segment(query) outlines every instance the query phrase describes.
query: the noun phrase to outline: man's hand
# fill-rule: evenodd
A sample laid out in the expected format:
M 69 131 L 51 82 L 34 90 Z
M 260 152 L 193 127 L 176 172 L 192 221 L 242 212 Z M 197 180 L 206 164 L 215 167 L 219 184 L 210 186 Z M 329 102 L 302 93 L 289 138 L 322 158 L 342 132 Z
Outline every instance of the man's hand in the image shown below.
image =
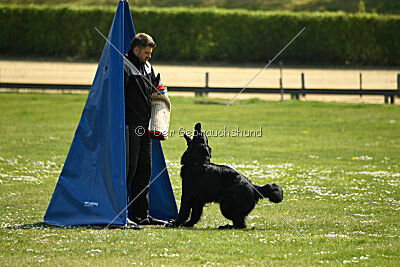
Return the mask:
M 153 79 L 153 84 L 155 88 L 158 88 L 161 77 L 160 79 L 160 73 L 158 73 L 158 74 L 154 80 Z

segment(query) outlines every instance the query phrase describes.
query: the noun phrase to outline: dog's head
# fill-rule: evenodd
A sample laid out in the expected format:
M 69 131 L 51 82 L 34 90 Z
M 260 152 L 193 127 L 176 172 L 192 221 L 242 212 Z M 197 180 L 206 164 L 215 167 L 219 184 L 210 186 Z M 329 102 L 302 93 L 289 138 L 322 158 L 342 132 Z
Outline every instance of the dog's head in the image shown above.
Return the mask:
M 272 202 L 277 203 L 282 202 L 283 198 L 283 191 L 281 187 L 279 185 L 275 184 L 267 184 L 265 187 L 265 196 Z
M 187 143 L 187 149 L 182 156 L 181 161 L 181 165 L 200 164 L 210 162 L 211 154 L 211 148 L 208 144 L 208 140 L 206 135 L 202 132 L 201 127 L 201 123 L 197 123 L 194 128 L 194 133 L 192 138 L 185 133 L 184 137 Z

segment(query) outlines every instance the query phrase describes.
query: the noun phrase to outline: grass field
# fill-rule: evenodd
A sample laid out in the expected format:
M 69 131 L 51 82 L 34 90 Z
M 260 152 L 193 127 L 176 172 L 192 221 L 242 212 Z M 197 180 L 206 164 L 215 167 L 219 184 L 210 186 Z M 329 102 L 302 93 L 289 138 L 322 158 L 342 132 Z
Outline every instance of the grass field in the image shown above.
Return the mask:
M 182 6 L 202 7 L 233 8 L 249 9 L 272 10 L 309 11 L 335 11 L 358 12 L 360 9 L 360 0 L 270 0 L 266 1 L 256 0 L 192 0 L 188 1 L 170 0 L 135 0 L 133 1 L 129 1 L 131 6 L 150 6 L 159 7 Z M 1 3 L 25 4 L 45 4 L 52 5 L 57 4 L 80 5 L 117 5 L 118 0 L 33 0 L 0 0 Z M 363 0 L 365 11 L 372 12 L 395 14 L 400 13 L 400 4 L 398 1 L 388 0 Z
M 247 100 L 231 106 L 196 104 L 193 98 L 172 98 L 176 109 L 172 109 L 171 138 L 162 144 L 168 162 L 177 160 L 168 166 L 173 187 L 179 206 L 181 191 L 178 162 L 186 146 L 184 139 L 178 136 L 181 129 L 191 130 L 195 122 L 202 121 L 204 130 L 213 130 L 214 135 L 225 127 L 230 134 L 239 127 L 241 131 L 261 131 L 262 137 L 208 137 L 213 151 L 213 162 L 223 164 L 230 162 L 257 185 L 275 182 L 283 187 L 286 196 L 282 203 L 271 206 L 266 199 L 261 201 L 247 219 L 248 230 L 215 230 L 219 226 L 228 222 L 220 213 L 216 204 L 206 207 L 202 220 L 192 229 L 166 229 L 159 227 L 146 227 L 142 230 L 104 230 L 93 227 L 56 228 L 41 223 L 69 148 L 86 99 L 86 95 L 50 94 L 12 94 L 2 93 L 0 100 L 0 266 L 9 266 L 33 264 L 56 265 L 124 265 L 128 264 L 181 266 L 188 265 L 284 265 L 355 264 L 395 266 L 400 264 L 399 210 L 400 206 L 400 107 L 391 105 L 368 105 L 287 101 L 282 103 Z M 290 223 L 285 220 L 273 207 L 277 209 Z

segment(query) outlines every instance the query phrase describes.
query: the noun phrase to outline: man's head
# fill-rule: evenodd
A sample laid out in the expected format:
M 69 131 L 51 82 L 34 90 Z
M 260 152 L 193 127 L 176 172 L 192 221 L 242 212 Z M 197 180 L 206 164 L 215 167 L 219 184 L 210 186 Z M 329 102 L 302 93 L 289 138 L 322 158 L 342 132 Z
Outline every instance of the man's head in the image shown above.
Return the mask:
M 151 57 L 153 48 L 156 47 L 156 43 L 154 41 L 151 36 L 145 33 L 139 33 L 132 39 L 131 44 L 131 49 L 135 55 L 142 63 L 146 63 Z

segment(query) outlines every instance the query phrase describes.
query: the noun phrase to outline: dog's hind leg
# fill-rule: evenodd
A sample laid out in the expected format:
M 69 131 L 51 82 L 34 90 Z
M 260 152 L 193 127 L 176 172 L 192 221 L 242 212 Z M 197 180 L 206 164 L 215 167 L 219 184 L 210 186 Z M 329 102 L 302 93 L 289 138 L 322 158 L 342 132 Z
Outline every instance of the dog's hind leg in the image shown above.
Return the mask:
M 249 194 L 251 189 L 247 187 L 240 186 L 236 186 L 227 192 L 220 201 L 220 209 L 222 214 L 228 219 L 233 221 L 233 227 L 239 229 L 242 228 L 246 228 L 245 219 L 247 215 L 248 215 L 255 206 L 255 202 L 251 194 Z M 221 227 L 222 229 L 226 229 L 233 228 L 230 224 L 225 226 Z
M 238 229 L 242 229 L 246 228 L 245 218 L 243 217 L 244 218 L 240 218 L 233 220 L 233 228 Z
M 183 224 L 182 226 L 187 227 L 193 227 L 200 219 L 202 215 L 204 205 L 200 203 L 195 203 L 192 208 L 192 211 L 190 220 Z
M 241 219 L 238 219 L 233 221 L 233 225 L 229 224 L 227 224 L 223 226 L 219 226 L 219 229 L 234 229 L 232 228 L 239 229 L 243 229 L 247 227 L 245 222 L 245 218 Z

